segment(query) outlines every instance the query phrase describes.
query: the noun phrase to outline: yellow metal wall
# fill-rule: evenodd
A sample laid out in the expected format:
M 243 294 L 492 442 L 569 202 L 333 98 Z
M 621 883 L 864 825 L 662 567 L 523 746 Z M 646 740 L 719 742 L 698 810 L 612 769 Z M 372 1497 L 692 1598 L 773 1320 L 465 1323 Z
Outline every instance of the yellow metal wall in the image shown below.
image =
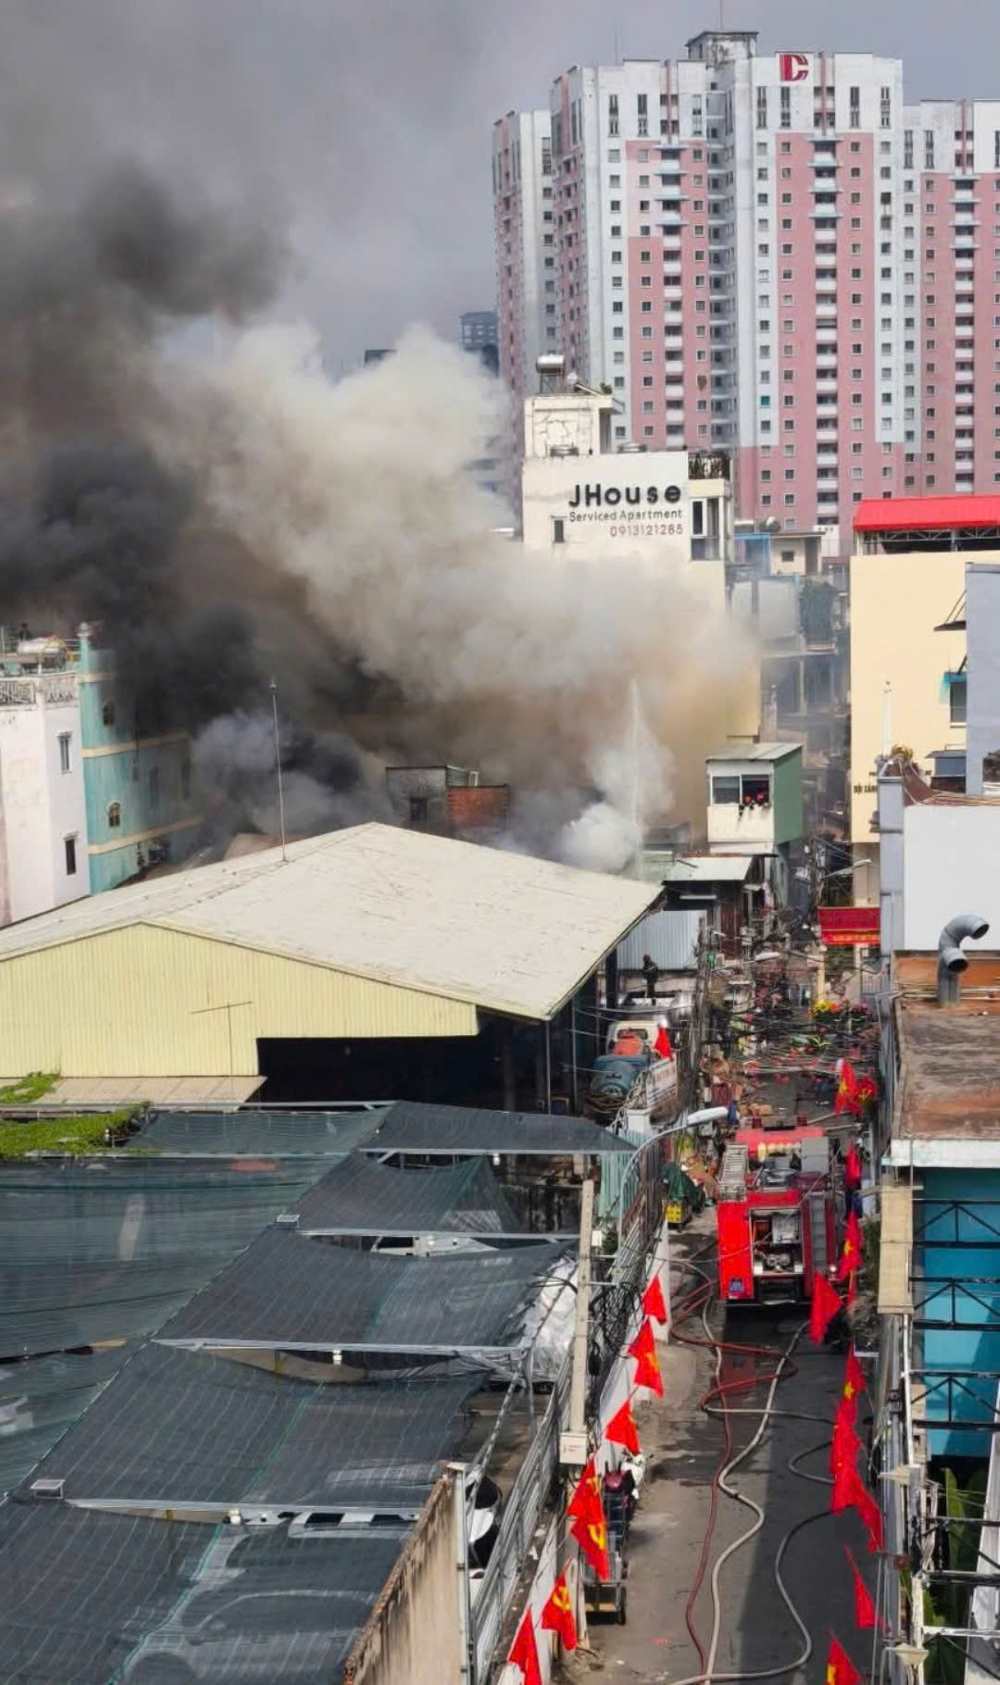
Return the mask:
M 0 962 L 0 1071 L 11 1076 L 34 1070 L 56 1070 L 67 1076 L 248 1075 L 257 1073 L 257 1037 L 400 1037 L 474 1035 L 479 1027 L 474 1006 L 152 926 L 133 926 Z M 232 1020 L 232 1063 L 228 1036 Z
M 881 752 L 885 685 L 891 683 L 890 745 L 909 746 L 917 763 L 928 776 L 933 769 L 928 752 L 949 747 L 962 751 L 965 746 L 965 726 L 951 726 L 948 699 L 941 686 L 944 671 L 958 669 L 966 653 L 965 631 L 935 632 L 934 627 L 945 621 L 964 590 L 966 554 L 962 552 L 912 553 L 854 555 L 850 563 L 851 766 L 850 771 L 851 838 L 856 844 L 875 843 L 870 822 L 877 806 L 875 758 Z M 859 900 L 877 900 L 878 886 L 862 872 L 855 882 Z

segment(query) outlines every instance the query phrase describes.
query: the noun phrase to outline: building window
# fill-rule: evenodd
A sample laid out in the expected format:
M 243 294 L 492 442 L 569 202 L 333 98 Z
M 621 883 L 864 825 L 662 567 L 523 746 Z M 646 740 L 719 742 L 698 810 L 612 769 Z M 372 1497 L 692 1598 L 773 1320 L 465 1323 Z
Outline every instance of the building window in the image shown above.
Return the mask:
M 618 99 L 617 94 L 609 94 L 609 135 L 613 136 L 617 136 L 619 132 L 619 122 Z
M 914 166 L 914 138 L 912 129 L 904 130 L 904 169 L 912 169 Z
M 782 129 L 789 129 L 791 125 L 791 88 L 783 85 L 780 90 L 780 125 Z
M 768 125 L 768 114 L 767 91 L 766 87 L 758 87 L 756 94 L 756 125 L 759 130 L 766 130 Z
M 120 828 L 121 824 L 121 804 L 117 801 L 112 801 L 107 808 L 107 823 L 110 829 Z
M 924 130 L 924 165 L 925 169 L 933 170 L 935 166 L 935 149 L 934 134 L 933 130 Z
M 955 675 L 950 677 L 949 694 L 949 718 L 951 724 L 965 724 L 967 717 L 967 679 L 965 675 Z
M 892 125 L 891 108 L 891 86 L 882 86 L 880 100 L 880 121 L 882 129 L 890 129 Z
M 108 698 L 103 702 L 101 712 L 102 724 L 106 727 L 112 727 L 115 723 L 116 713 L 115 702 L 113 698 Z
M 58 737 L 59 757 L 60 773 L 67 774 L 71 769 L 71 758 L 70 753 L 71 733 L 60 733 Z
M 64 839 L 65 872 L 67 876 L 76 875 L 77 867 L 76 844 L 77 840 L 75 835 L 68 835 Z
M 740 776 L 712 776 L 712 805 L 739 805 L 741 800 Z
M 849 90 L 849 126 L 854 129 L 860 128 L 860 86 L 851 86 Z

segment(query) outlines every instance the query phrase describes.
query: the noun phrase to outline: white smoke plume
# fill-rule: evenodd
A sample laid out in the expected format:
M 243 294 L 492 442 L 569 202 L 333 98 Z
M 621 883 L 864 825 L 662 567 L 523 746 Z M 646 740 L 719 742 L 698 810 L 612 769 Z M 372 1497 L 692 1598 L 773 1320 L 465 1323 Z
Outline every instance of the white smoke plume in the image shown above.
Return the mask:
M 569 805 L 554 847 L 575 863 L 618 869 L 634 852 L 640 828 L 676 805 L 678 769 L 700 790 L 703 754 L 725 733 L 727 711 L 747 675 L 749 650 L 725 615 L 709 609 L 693 563 L 673 567 L 647 558 L 570 561 L 532 554 L 491 530 L 504 520 L 504 509 L 471 480 L 467 466 L 503 427 L 501 389 L 468 359 L 420 329 L 407 335 L 392 358 L 373 369 L 331 384 L 309 331 L 271 326 L 244 332 L 211 370 L 188 370 L 176 401 L 185 422 L 158 439 L 157 448 L 200 483 L 206 514 L 265 569 L 304 588 L 308 622 L 370 683 L 392 688 L 384 706 L 329 720 L 376 757 L 415 755 L 479 767 L 490 780 L 510 780 L 529 803 L 532 791 L 565 792 Z

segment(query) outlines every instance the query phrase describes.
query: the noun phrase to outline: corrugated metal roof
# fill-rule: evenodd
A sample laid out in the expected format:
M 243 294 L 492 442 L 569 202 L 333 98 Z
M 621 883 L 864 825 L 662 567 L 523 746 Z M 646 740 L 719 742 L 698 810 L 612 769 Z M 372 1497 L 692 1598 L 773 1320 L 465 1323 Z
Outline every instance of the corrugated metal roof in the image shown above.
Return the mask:
M 678 858 L 663 872 L 663 881 L 675 884 L 691 883 L 700 884 L 711 884 L 723 882 L 744 882 L 755 857 L 734 855 L 712 855 L 708 856 L 686 856 Z
M 288 846 L 286 861 L 274 850 L 86 898 L 0 932 L 0 960 L 135 925 L 152 925 L 301 960 L 333 970 L 532 1019 L 549 1018 L 656 898 L 658 887 L 508 852 L 378 824 L 366 824 Z
M 618 948 L 619 967 L 623 970 L 639 970 L 646 953 L 665 971 L 685 971 L 696 969 L 698 943 L 706 916 L 703 910 L 681 909 L 650 914 L 640 922 Z
M 854 512 L 853 523 L 856 533 L 964 527 L 970 528 L 1000 526 L 1000 495 L 952 495 L 936 497 L 861 500 Z
M 794 753 L 801 752 L 803 745 L 801 741 L 789 741 L 785 742 L 755 743 L 734 743 L 724 746 L 706 758 L 706 762 L 746 762 L 776 762 Z

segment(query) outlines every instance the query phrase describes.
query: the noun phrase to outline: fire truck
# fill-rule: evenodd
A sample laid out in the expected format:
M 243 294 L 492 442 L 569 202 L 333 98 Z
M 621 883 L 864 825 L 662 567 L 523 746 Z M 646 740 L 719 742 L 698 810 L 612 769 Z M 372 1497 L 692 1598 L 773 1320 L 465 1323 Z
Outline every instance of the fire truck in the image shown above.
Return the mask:
M 719 1291 L 722 1302 L 732 1305 L 758 1305 L 789 1300 L 810 1301 L 816 1275 L 825 1273 L 836 1257 L 836 1214 L 828 1137 L 819 1126 L 802 1125 L 790 1130 L 745 1129 L 737 1131 L 725 1150 L 718 1179 L 717 1216 Z

